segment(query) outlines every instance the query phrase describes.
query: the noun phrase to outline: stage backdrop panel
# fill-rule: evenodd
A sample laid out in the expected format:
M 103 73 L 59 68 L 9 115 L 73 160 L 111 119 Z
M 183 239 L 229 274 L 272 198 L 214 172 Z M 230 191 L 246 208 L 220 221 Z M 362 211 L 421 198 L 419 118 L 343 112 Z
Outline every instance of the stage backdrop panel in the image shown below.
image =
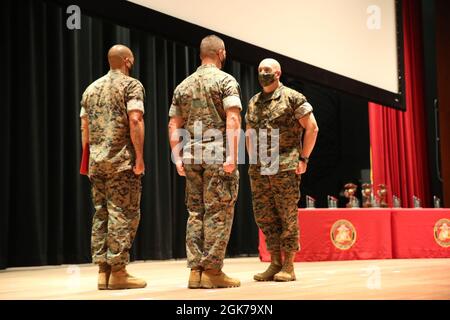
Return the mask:
M 392 209 L 392 227 L 393 257 L 396 258 L 450 258 L 450 209 Z
M 398 94 L 398 63 L 395 0 L 321 0 L 317 1 L 301 0 L 265 1 L 247 0 L 228 0 L 225 6 L 222 0 L 211 0 L 207 2 L 208 10 L 205 10 L 205 0 L 190 0 L 188 7 L 185 0 L 130 0 L 133 2 L 180 19 L 215 31 L 257 46 L 332 72 Z M 267 17 L 269 12 L 274 14 L 270 15 L 270 28 L 267 27 L 268 21 Z M 384 48 L 381 50 L 374 50 L 374 48 Z
M 353 260 L 354 259 L 387 259 L 392 258 L 391 227 L 391 209 L 299 209 L 300 239 L 301 250 L 297 253 L 295 261 Z M 260 242 L 259 245 L 260 257 L 262 261 L 270 261 L 270 254 L 267 250 L 265 243 L 265 238 L 260 230 L 259 235 Z

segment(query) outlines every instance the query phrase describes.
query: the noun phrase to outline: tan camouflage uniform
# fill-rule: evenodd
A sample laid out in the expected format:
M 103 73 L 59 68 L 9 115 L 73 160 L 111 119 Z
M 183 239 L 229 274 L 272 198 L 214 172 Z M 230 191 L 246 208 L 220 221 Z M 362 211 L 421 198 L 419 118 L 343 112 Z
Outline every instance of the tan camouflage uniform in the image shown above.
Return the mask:
M 183 153 L 183 160 L 185 164 L 186 180 L 186 203 L 189 213 L 186 235 L 186 245 L 188 268 L 221 269 L 230 235 L 234 214 L 234 206 L 237 198 L 239 178 L 239 173 L 237 169 L 231 174 L 226 174 L 223 169 L 226 148 L 224 144 L 226 128 L 226 121 L 225 110 L 230 107 L 241 107 L 239 85 L 233 77 L 218 69 L 215 65 L 207 64 L 199 67 L 197 71 L 184 80 L 175 90 L 171 107 L 169 113 L 169 117 L 180 116 L 185 120 L 184 127 L 194 138 L 194 123 L 201 120 L 203 133 L 209 129 L 219 129 L 222 133 L 223 141 L 204 139 L 200 141 L 191 141 L 184 150 L 192 150 L 196 145 L 203 150 L 212 147 L 221 152 L 218 163 L 212 164 L 207 162 L 215 159 L 213 155 L 202 159 L 201 163 L 196 164 L 193 151 Z
M 253 209 L 256 222 L 266 237 L 266 243 L 268 250 L 272 252 L 281 250 L 288 252 L 299 250 L 299 244 L 298 209 L 297 205 L 300 195 L 300 176 L 295 173 L 301 151 L 301 139 L 303 129 L 297 120 L 312 112 L 312 108 L 303 95 L 281 84 L 272 94 L 258 93 L 250 100 L 246 116 L 246 123 L 259 133 L 259 129 L 267 129 L 270 136 L 270 129 L 279 129 L 279 169 L 277 173 L 270 175 L 261 175 L 261 166 L 269 167 L 269 164 L 262 161 L 258 158 L 257 164 L 251 164 L 249 170 L 252 194 Z
M 126 265 L 129 261 L 129 252 L 136 234 L 140 218 L 141 177 L 135 175 L 132 169 L 135 159 L 135 154 L 130 135 L 128 112 L 134 110 L 144 111 L 144 88 L 139 81 L 123 74 L 117 70 L 110 70 L 105 76 L 97 80 L 88 87 L 82 96 L 80 117 L 88 116 L 89 125 L 89 144 L 90 148 L 89 171 L 89 177 L 91 182 L 93 203 L 95 210 L 93 220 L 91 246 L 93 262 L 99 264 L 106 262 L 112 266 L 119 266 Z

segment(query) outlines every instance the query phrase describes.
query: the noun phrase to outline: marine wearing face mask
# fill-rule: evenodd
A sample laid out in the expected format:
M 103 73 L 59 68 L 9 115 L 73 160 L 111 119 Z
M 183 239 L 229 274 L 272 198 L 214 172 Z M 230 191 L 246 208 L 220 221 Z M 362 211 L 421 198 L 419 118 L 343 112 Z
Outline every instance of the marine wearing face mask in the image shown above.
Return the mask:
M 267 87 L 274 83 L 276 79 L 276 75 L 275 72 L 271 72 L 263 71 L 261 72 L 259 72 L 258 77 L 259 82 L 262 87 Z
M 274 166 L 272 162 L 267 162 L 259 153 L 257 163 L 250 165 L 249 172 L 252 194 L 253 208 L 255 219 L 259 227 L 265 235 L 267 247 L 271 254 L 271 264 L 267 270 L 254 276 L 256 281 L 292 281 L 296 279 L 293 265 L 295 254 L 299 249 L 299 234 L 297 205 L 299 198 L 300 175 L 306 171 L 309 156 L 314 146 L 318 130 L 311 106 L 302 94 L 285 86 L 280 82 L 281 70 L 280 64 L 275 59 L 264 59 L 258 67 L 258 77 L 262 90 L 250 100 L 246 116 L 247 130 L 254 129 L 258 132 L 255 137 L 259 137 L 260 129 L 269 132 L 278 132 L 278 145 L 270 146 L 270 155 L 278 155 L 274 162 L 279 166 Z M 257 141 L 258 145 L 253 145 L 251 139 L 247 138 L 247 146 L 250 156 L 261 150 L 259 145 L 261 141 Z M 284 262 L 282 262 L 282 252 L 284 252 Z M 302 147 L 302 134 L 304 137 Z
M 109 72 L 89 86 L 83 94 L 81 104 L 82 141 L 84 147 L 90 149 L 89 166 L 89 177 L 92 189 L 92 201 L 96 211 L 93 218 L 91 249 L 93 262 L 99 265 L 98 289 L 122 289 L 141 288 L 146 286 L 146 281 L 130 276 L 126 270 L 130 256 L 129 252 L 135 237 L 140 219 L 141 177 L 145 169 L 143 154 L 144 132 L 145 132 L 143 119 L 145 91 L 141 83 L 128 75 L 134 63 L 134 56 L 130 49 L 123 45 L 115 45 L 108 51 Z
M 191 270 L 188 282 L 188 288 L 224 288 L 240 286 L 240 281 L 229 277 L 222 271 L 225 254 L 230 235 L 239 185 L 239 172 L 237 166 L 237 152 L 233 151 L 239 143 L 228 136 L 228 132 L 239 131 L 241 122 L 241 106 L 239 85 L 233 77 L 220 69 L 224 67 L 226 58 L 225 43 L 215 35 L 210 35 L 201 40 L 200 49 L 201 66 L 177 86 L 174 92 L 169 114 L 169 132 L 172 154 L 179 176 L 186 176 L 186 203 L 189 214 L 186 232 L 186 249 L 188 266 Z M 197 123 L 201 123 L 202 134 L 211 129 L 221 132 L 225 141 L 212 141 L 208 139 L 192 140 L 182 150 L 177 151 L 178 137 L 176 133 L 182 127 L 194 139 Z M 207 156 L 204 152 L 199 159 L 194 152 L 184 152 L 184 150 L 193 150 L 196 146 L 204 150 L 210 147 L 218 152 Z

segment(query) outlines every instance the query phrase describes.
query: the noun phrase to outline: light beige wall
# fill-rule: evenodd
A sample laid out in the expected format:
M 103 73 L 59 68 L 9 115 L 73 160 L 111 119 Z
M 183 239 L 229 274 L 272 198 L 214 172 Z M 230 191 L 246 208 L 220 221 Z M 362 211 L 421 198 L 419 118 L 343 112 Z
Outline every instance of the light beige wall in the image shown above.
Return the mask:
M 313 65 L 392 92 L 398 93 L 395 9 L 395 0 L 240 0 L 130 0 L 136 3 L 198 25 Z

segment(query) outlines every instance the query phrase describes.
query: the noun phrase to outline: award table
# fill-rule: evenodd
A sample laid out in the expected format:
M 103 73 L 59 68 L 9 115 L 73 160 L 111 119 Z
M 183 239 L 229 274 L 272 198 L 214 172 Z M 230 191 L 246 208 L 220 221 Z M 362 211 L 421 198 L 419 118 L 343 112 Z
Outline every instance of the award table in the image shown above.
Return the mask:
M 446 258 L 450 257 L 450 209 L 446 208 L 438 209 L 399 209 L 393 208 L 391 211 L 392 245 L 393 243 L 392 252 L 394 258 Z
M 295 261 L 320 261 L 407 258 L 445 258 L 450 257 L 450 209 L 419 208 L 415 209 L 389 208 L 357 208 L 321 209 L 299 209 L 298 215 L 300 230 L 299 242 L 301 249 L 296 255 Z M 259 230 L 259 253 L 262 261 L 270 261 L 270 254 L 267 250 L 264 235 Z

